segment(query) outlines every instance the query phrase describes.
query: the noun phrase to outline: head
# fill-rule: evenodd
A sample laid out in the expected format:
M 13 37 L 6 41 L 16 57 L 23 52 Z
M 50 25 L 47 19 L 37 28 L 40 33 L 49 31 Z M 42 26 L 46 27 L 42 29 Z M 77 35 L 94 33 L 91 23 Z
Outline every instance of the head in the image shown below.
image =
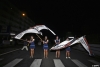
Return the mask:
M 65 40 L 70 40 L 68 38 Z
M 31 36 L 31 40 L 32 39 L 35 37 Z
M 58 39 L 58 36 L 56 36 L 56 39 Z
M 47 38 L 47 36 L 45 36 L 45 41 Z

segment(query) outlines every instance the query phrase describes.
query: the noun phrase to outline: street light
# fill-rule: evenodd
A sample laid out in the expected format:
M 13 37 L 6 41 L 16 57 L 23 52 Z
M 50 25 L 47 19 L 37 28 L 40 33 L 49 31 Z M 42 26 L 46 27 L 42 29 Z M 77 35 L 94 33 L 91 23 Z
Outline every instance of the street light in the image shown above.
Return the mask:
M 25 16 L 24 12 L 22 15 Z

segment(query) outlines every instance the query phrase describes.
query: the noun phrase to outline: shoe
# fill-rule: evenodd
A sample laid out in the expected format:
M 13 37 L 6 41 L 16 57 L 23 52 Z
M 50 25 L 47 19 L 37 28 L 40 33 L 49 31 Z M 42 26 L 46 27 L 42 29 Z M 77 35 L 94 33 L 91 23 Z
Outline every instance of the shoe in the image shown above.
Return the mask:
M 67 57 L 66 58 L 67 60 Z
M 68 58 L 70 58 L 69 56 Z
M 31 55 L 30 58 L 32 58 Z

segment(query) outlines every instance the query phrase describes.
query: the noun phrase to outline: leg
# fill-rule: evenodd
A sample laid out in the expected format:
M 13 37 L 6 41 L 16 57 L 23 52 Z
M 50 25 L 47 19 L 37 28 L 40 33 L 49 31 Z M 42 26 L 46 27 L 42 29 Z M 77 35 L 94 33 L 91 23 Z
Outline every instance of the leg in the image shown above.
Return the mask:
M 70 51 L 68 51 L 68 57 L 70 57 Z
M 32 49 L 30 49 L 30 59 L 32 56 Z
M 20 50 L 22 50 L 26 47 L 22 46 L 24 47 Z
M 69 46 L 68 53 L 68 58 L 70 58 L 70 48 Z
M 66 59 L 67 57 L 68 52 L 66 50 Z
M 27 49 L 27 47 L 25 46 L 26 51 Z
M 33 50 L 33 57 L 34 55 L 34 48 Z
M 60 49 L 58 52 L 58 59 L 60 56 Z
M 34 55 L 34 49 L 32 49 L 32 59 Z
M 28 52 L 28 47 L 26 45 L 26 49 Z
M 48 49 L 46 49 L 46 58 L 48 58 Z
M 44 48 L 44 59 L 45 57 L 45 52 L 46 52 Z
M 56 51 L 56 57 L 57 59 L 57 55 L 58 51 Z

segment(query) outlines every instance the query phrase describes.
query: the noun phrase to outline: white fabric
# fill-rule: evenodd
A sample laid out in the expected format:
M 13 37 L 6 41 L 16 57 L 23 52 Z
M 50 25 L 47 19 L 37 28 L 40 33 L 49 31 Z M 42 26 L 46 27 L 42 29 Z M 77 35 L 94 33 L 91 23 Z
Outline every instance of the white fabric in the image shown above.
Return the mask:
M 56 50 L 66 47 L 64 46 L 73 40 L 72 38 L 71 40 L 67 41 L 66 40 L 62 42 L 58 45 L 52 47 L 51 50 Z
M 84 37 L 81 37 L 76 40 L 71 44 L 69 45 L 71 46 L 75 44 L 80 42 L 82 45 L 86 50 L 86 52 L 87 50 L 90 56 L 91 54 L 89 50 L 89 47 L 86 42 L 85 43 Z
M 90 56 L 91 54 L 89 50 L 89 47 L 85 41 L 83 37 L 80 39 L 80 42 L 82 45 L 89 53 Z
M 53 31 L 44 25 L 38 25 L 34 27 L 35 29 L 39 31 L 43 29 L 47 29 L 48 30 L 55 35 L 56 35 Z
M 83 36 L 79 38 L 71 43 L 69 46 L 71 46 L 77 43 L 81 43 L 84 48 L 88 51 L 89 55 L 91 55 L 89 48 L 89 47 L 85 41 Z M 56 50 L 66 48 L 65 45 L 71 42 L 73 39 L 72 39 L 68 41 L 66 41 L 66 40 L 62 42 L 58 45 L 52 47 L 50 50 Z
M 42 32 L 38 32 L 36 29 L 30 29 L 26 30 L 22 32 L 15 36 L 16 39 L 20 39 L 25 35 L 23 34 L 30 33 L 42 34 Z
M 80 41 L 82 37 L 79 38 L 69 45 L 71 46 L 77 43 L 80 43 Z

